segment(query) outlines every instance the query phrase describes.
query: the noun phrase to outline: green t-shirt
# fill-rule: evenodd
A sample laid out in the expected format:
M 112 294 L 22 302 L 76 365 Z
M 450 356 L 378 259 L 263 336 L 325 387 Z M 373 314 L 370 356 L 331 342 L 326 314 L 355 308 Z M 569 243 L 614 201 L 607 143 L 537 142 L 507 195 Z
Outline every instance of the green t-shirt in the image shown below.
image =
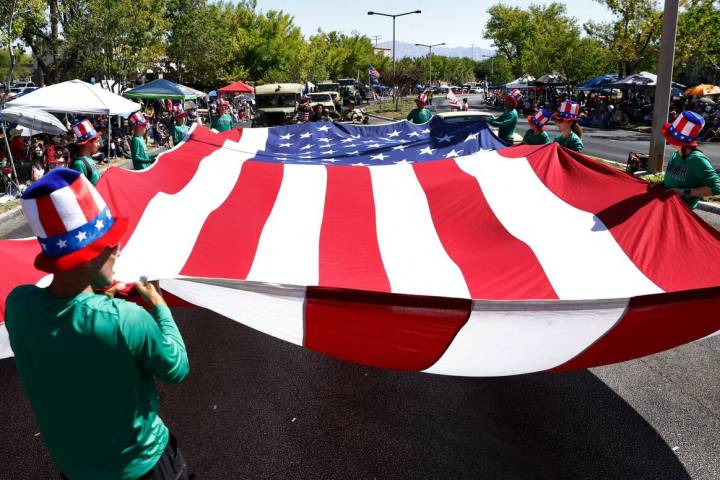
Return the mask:
M 578 152 L 582 151 L 584 147 L 581 139 L 578 135 L 573 132 L 570 132 L 570 135 L 566 138 L 560 134 L 556 136 L 555 141 L 561 146 Z
M 488 121 L 487 123 L 498 128 L 498 137 L 504 141 L 512 143 L 515 129 L 518 119 L 518 115 L 517 110 L 514 109 L 505 111 L 500 117 Z
M 234 124 L 233 119 L 231 115 L 226 113 L 220 116 L 213 117 L 212 124 L 212 128 L 219 132 L 226 131 L 232 129 Z
M 406 119 L 415 124 L 423 124 L 428 122 L 431 118 L 432 114 L 429 109 L 425 108 L 413 108 L 409 113 Z
M 173 126 L 172 135 L 173 145 L 179 144 L 183 139 L 189 130 L 189 126 L 176 124 Z
M 538 135 L 532 129 L 528 129 L 523 138 L 523 143 L 530 145 L 542 145 L 547 144 L 552 142 L 550 138 L 546 131 L 542 130 Z
M 100 175 L 96 164 L 92 158 L 87 156 L 82 156 L 74 159 L 71 164 L 70 168 L 80 172 L 95 186 L 99 180 Z M 88 172 L 86 166 L 86 162 L 90 168 L 90 172 Z
M 666 168 L 663 184 L 666 188 L 678 188 L 682 189 L 706 186 L 711 188 L 713 195 L 720 195 L 720 178 L 707 157 L 700 150 L 693 150 L 687 157 L 683 157 L 678 151 L 673 152 L 672 156 Z M 693 209 L 696 208 L 701 197 L 687 196 L 680 196 L 684 202 Z
M 133 136 L 131 142 L 131 154 L 134 170 L 141 170 L 147 168 L 154 163 L 157 155 L 149 155 L 144 140 L 142 136 Z
M 189 373 L 189 364 L 183 340 L 167 307 L 156 307 L 152 314 L 132 303 L 85 291 L 72 298 L 58 298 L 35 285 L 23 285 L 14 289 L 7 298 L 5 321 L 18 370 L 45 443 L 60 471 L 72 480 L 137 479 L 155 466 L 168 442 L 168 430 L 158 414 L 159 402 L 154 377 L 168 383 L 181 383 Z

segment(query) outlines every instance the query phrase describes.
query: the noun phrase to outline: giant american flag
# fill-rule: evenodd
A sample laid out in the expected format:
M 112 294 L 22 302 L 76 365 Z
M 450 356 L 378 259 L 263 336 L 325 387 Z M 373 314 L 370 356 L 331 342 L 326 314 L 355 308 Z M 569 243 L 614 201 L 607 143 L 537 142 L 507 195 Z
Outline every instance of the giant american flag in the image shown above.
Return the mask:
M 483 122 L 452 124 L 437 118 L 424 126 L 401 122 L 370 127 L 335 123 L 315 123 L 273 128 L 239 129 L 218 133 L 196 126 L 181 144 L 162 155 L 152 167 L 140 172 L 111 168 L 97 186 L 114 212 L 129 217 L 130 224 L 115 271 L 118 280 L 131 281 L 143 276 L 158 279 L 175 301 L 207 308 L 275 337 L 342 359 L 378 367 L 467 376 L 488 376 L 589 367 L 641 357 L 719 332 L 720 236 L 684 205 L 677 196 L 557 145 L 504 147 Z M 0 299 L 19 283 L 47 284 L 48 278 L 31 267 L 38 243 L 29 239 L 1 241 Z M 4 327 L 0 324 L 0 356 L 12 356 Z

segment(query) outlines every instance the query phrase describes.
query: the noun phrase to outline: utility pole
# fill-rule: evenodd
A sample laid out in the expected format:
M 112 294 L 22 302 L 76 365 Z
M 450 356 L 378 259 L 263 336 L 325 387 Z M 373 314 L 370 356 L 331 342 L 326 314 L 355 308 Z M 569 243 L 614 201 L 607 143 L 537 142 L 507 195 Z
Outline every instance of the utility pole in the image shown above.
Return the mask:
M 444 41 L 443 43 L 439 43 L 430 45 L 418 43 L 415 44 L 415 46 L 420 46 L 429 48 L 428 59 L 429 57 L 429 84 L 431 88 L 432 86 L 432 49 L 433 47 L 445 45 Z
M 374 39 L 375 44 L 375 48 L 377 48 L 378 40 L 382 38 L 382 36 L 380 35 L 372 35 L 374 36 L 370 36 L 370 38 Z
M 649 157 L 649 169 L 654 172 L 662 172 L 664 161 L 665 139 L 661 131 L 663 125 L 667 122 L 672 84 L 672 78 L 678 14 L 678 0 L 665 0 L 664 6 L 663 23 L 659 58 L 657 72 L 658 72 L 655 93 L 651 139 Z
M 474 48 L 475 44 L 473 44 L 475 43 L 471 44 L 471 57 L 474 62 L 475 59 L 474 52 Z

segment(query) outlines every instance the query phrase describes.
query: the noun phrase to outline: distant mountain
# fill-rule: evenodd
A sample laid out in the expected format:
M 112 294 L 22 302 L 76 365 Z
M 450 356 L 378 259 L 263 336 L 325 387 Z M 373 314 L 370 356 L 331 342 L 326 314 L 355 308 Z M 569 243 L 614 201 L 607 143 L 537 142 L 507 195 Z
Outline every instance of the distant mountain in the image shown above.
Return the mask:
M 442 46 L 433 48 L 433 54 L 441 55 L 451 57 L 464 57 L 473 58 L 473 54 L 475 60 L 481 60 L 483 55 L 491 55 L 495 52 L 491 50 L 478 47 L 474 48 L 470 46 L 464 47 L 452 47 Z M 428 48 L 416 46 L 412 43 L 397 41 L 396 46 L 397 51 L 396 58 L 411 57 L 422 57 L 428 55 Z M 391 49 L 393 45 L 391 41 L 377 43 L 377 47 Z

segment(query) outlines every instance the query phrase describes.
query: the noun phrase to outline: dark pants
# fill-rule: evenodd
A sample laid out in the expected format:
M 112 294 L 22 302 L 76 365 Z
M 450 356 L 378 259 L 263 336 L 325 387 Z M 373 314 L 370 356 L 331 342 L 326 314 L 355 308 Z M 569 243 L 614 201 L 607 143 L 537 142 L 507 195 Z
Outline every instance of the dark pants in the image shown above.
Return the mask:
M 162 455 L 153 469 L 137 480 L 188 480 L 193 477 L 189 476 L 186 462 L 178 448 L 176 439 L 171 433 L 169 441 Z M 61 473 L 62 480 L 68 480 L 66 476 Z

